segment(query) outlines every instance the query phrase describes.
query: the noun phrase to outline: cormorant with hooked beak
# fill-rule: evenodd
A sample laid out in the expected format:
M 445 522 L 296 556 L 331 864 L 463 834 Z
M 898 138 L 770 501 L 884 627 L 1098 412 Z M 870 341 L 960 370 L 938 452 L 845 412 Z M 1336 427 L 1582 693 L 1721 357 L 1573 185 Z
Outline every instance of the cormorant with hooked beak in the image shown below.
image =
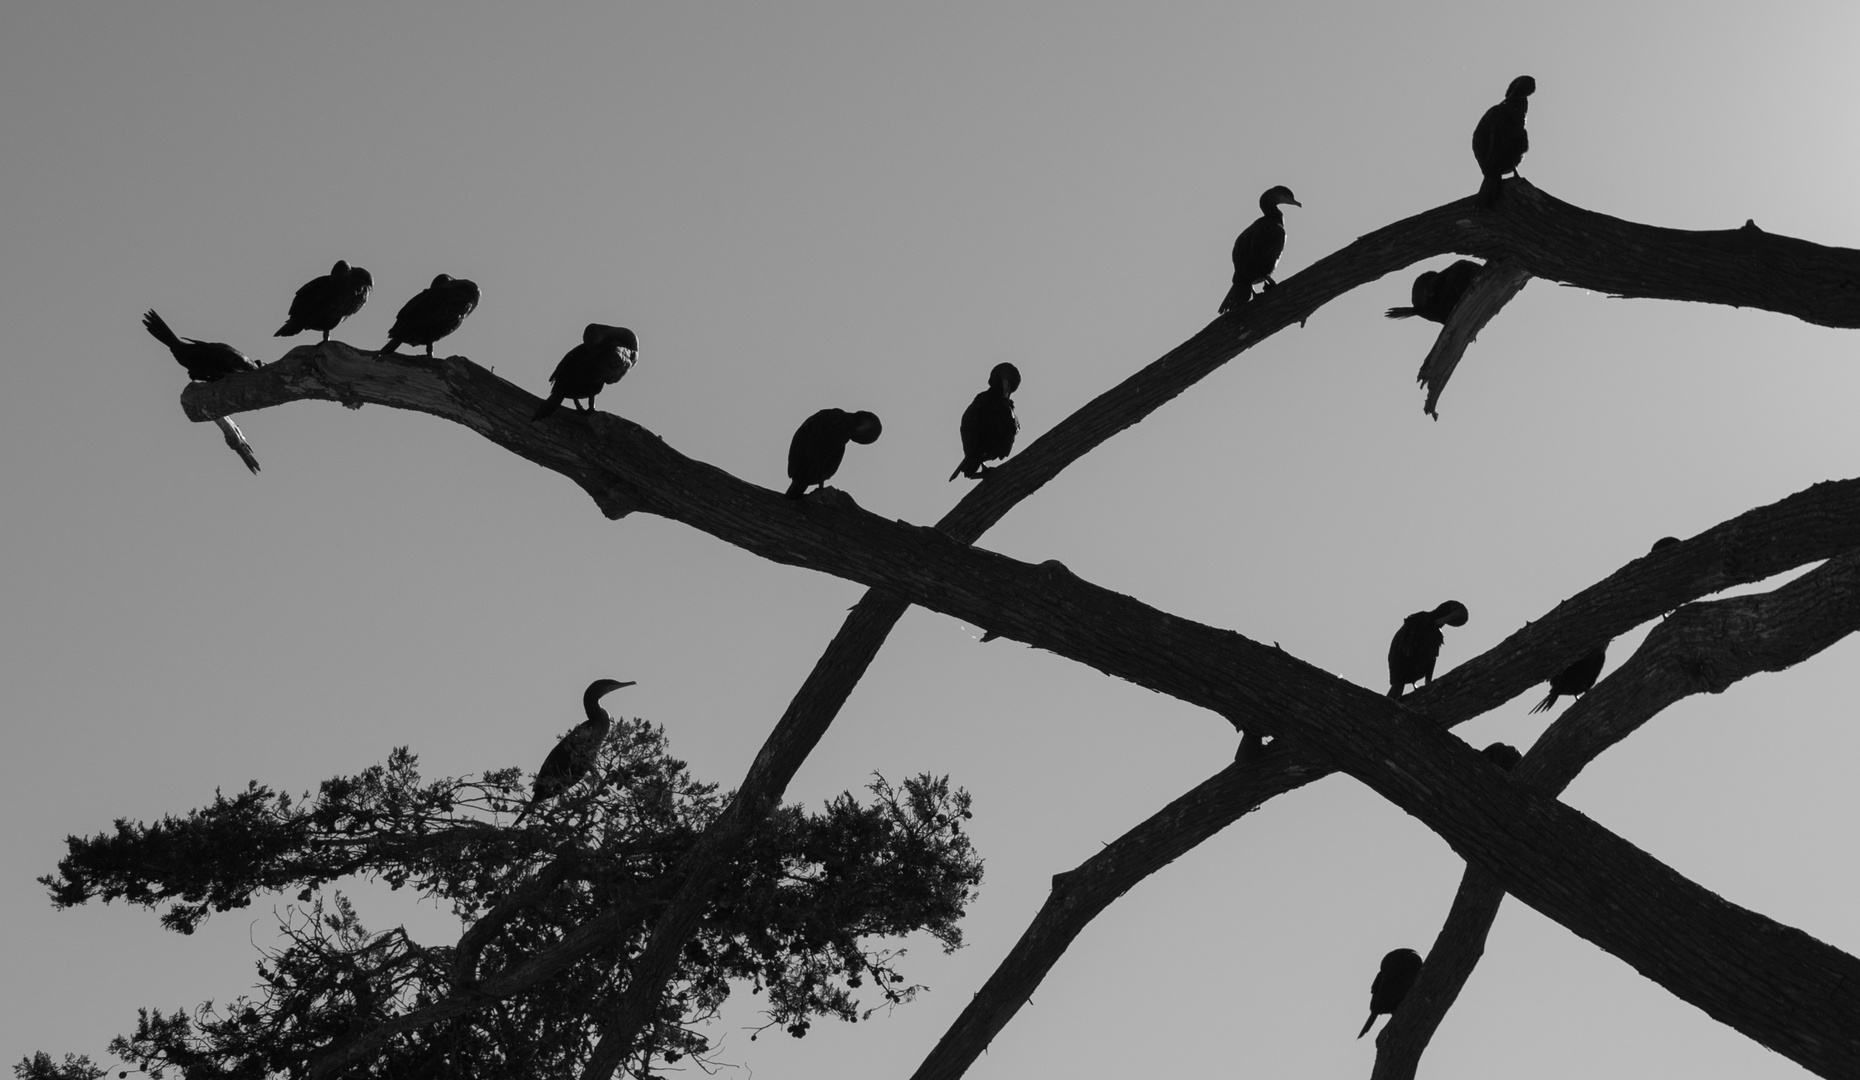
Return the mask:
M 334 265 L 330 274 L 315 278 L 297 290 L 290 307 L 287 321 L 273 336 L 291 336 L 306 330 L 320 331 L 324 342 L 328 341 L 330 332 L 342 321 L 359 310 L 364 304 L 372 287 L 372 277 L 368 271 L 339 260 Z
M 869 444 L 879 439 L 882 429 L 880 419 L 870 411 L 849 412 L 835 408 L 819 410 L 800 425 L 792 439 L 788 457 L 788 475 L 792 481 L 785 497 L 800 500 L 808 487 L 826 482 L 841 465 L 848 441 Z
M 1515 174 L 1529 145 L 1525 122 L 1529 96 L 1536 90 L 1533 76 L 1518 76 L 1509 84 L 1504 100 L 1488 109 L 1476 126 L 1472 140 L 1472 148 L 1483 178 L 1475 203 L 1481 207 L 1491 207 L 1498 201 L 1502 188 L 1502 178 L 1507 174 Z
M 550 377 L 552 393 L 533 415 L 533 420 L 541 421 L 555 411 L 564 400 L 574 400 L 577 408 L 586 411 L 592 410 L 594 399 L 605 386 L 618 382 L 637 361 L 639 347 L 635 333 L 627 328 L 590 323 L 584 328 L 583 342 L 570 350 L 559 363 Z
M 387 343 L 379 353 L 394 353 L 399 345 L 425 346 L 427 357 L 432 357 L 434 343 L 456 331 L 477 306 L 481 292 L 474 282 L 439 273 L 428 287 L 407 301 L 398 312 Z
M 993 368 L 989 377 L 988 390 L 976 395 L 961 417 L 960 430 L 964 458 L 948 479 L 953 482 L 957 475 L 979 480 L 988 470 L 984 462 L 1005 459 L 1011 452 L 1019 427 L 1010 395 L 1017 390 L 1021 380 L 1017 367 L 1004 361 Z
M 583 706 L 587 719 L 567 733 L 548 754 L 533 781 L 531 800 L 511 826 L 518 824 L 536 807 L 570 789 L 591 771 L 612 724 L 612 717 L 599 705 L 600 698 L 613 691 L 636 683 L 599 678 L 584 691 Z
M 1470 615 L 1463 603 L 1449 600 L 1430 612 L 1417 612 L 1407 617 L 1392 639 L 1388 657 L 1390 684 L 1389 698 L 1399 698 L 1407 685 L 1431 682 L 1440 649 L 1444 641 L 1441 626 L 1464 626 Z
M 1280 205 L 1301 206 L 1289 188 L 1281 185 L 1270 188 L 1260 196 L 1259 203 L 1262 215 L 1238 235 L 1233 248 L 1234 277 L 1232 287 L 1217 310 L 1223 314 L 1250 301 L 1253 296 L 1252 285 L 1263 282 L 1265 289 L 1277 285 L 1272 275 L 1283 251 L 1286 237 Z

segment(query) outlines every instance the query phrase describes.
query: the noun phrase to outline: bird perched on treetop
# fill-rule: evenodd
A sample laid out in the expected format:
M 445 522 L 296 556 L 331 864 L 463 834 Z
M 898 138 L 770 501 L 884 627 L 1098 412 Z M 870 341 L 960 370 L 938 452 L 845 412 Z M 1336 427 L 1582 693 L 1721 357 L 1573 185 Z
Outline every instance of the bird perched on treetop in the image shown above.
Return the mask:
M 474 282 L 441 273 L 435 277 L 431 285 L 407 301 L 398 312 L 387 343 L 379 352 L 392 353 L 402 344 L 425 347 L 427 357 L 433 356 L 433 344 L 457 330 L 476 307 L 480 298 L 480 290 Z
M 1390 951 L 1382 960 L 1378 973 L 1372 982 L 1369 1018 L 1359 1033 L 1359 1040 L 1369 1031 L 1378 1015 L 1391 1014 L 1398 1008 L 1415 982 L 1423 966 L 1423 958 L 1414 950 L 1403 948 Z
M 540 804 L 570 789 L 591 771 L 612 724 L 612 718 L 598 702 L 607 693 L 636 683 L 609 679 L 599 679 L 590 684 L 584 693 L 583 706 L 587 719 L 568 732 L 549 753 L 534 778 L 531 801 L 512 823 L 513 827 Z
M 1385 313 L 1389 319 L 1399 319 L 1417 316 L 1443 325 L 1484 267 L 1478 262 L 1462 259 L 1439 271 L 1426 271 L 1417 276 L 1411 288 L 1411 307 L 1390 307 Z
M 978 480 L 988 471 L 983 462 L 1003 459 L 1010 455 L 1019 426 L 1010 395 L 1017 390 L 1021 380 L 1017 367 L 1004 361 L 993 368 L 989 377 L 987 390 L 978 394 L 964 411 L 959 425 L 964 457 L 948 479 L 952 481 L 959 475 Z
M 792 439 L 788 457 L 788 475 L 792 482 L 785 495 L 792 499 L 800 499 L 808 487 L 825 482 L 834 475 L 842 461 L 848 440 L 868 445 L 879 438 L 882 428 L 879 418 L 869 411 L 849 412 L 834 407 L 815 412 L 801 424 Z
M 1270 188 L 1260 196 L 1259 203 L 1262 215 L 1238 235 L 1233 248 L 1234 273 L 1232 287 L 1217 310 L 1223 314 L 1250 301 L 1253 297 L 1252 284 L 1263 282 L 1266 289 L 1277 285 L 1272 275 L 1283 251 L 1286 237 L 1280 205 L 1301 206 L 1289 188 L 1281 185 Z
M 1392 639 L 1388 657 L 1390 684 L 1389 698 L 1399 698 L 1407 685 L 1431 681 L 1439 652 L 1444 640 L 1441 626 L 1464 626 L 1470 615 L 1463 603 L 1449 600 L 1430 612 L 1418 612 L 1406 617 Z
M 306 330 L 320 331 L 325 342 L 336 325 L 363 307 L 372 286 L 372 277 L 368 271 L 338 260 L 329 274 L 312 279 L 297 291 L 291 304 L 287 321 L 273 336 L 291 336 Z
M 1545 699 L 1532 709 L 1532 713 L 1548 711 L 1560 695 L 1579 696 L 1591 689 L 1605 664 L 1606 654 L 1606 643 L 1581 657 L 1550 679 L 1548 684 L 1549 692 Z
M 1481 207 L 1491 207 L 1499 199 L 1504 175 L 1516 172 L 1529 145 L 1525 124 L 1529 96 L 1536 90 L 1533 76 L 1518 76 L 1509 84 L 1504 100 L 1488 109 L 1475 127 L 1471 146 L 1483 177 L 1475 204 Z
M 558 364 L 551 376 L 552 393 L 533 415 L 534 420 L 542 420 L 554 412 L 565 399 L 575 401 L 577 409 L 592 410 L 594 399 L 604 386 L 618 382 L 637 361 L 639 347 L 635 333 L 627 328 L 591 323 L 584 328 L 583 341 L 568 352 Z
M 148 332 L 168 348 L 174 357 L 186 370 L 190 378 L 199 381 L 213 381 L 228 375 L 257 369 L 258 365 L 235 348 L 225 343 L 179 338 L 154 310 L 150 309 L 143 317 L 143 323 Z

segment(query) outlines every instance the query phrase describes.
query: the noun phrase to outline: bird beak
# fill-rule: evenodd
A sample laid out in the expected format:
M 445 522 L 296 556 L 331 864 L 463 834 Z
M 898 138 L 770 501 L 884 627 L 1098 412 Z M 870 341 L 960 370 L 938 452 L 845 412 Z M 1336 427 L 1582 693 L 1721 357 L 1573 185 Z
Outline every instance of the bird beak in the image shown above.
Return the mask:
M 1286 203 L 1290 205 L 1302 207 L 1302 204 L 1294 198 L 1287 198 Z

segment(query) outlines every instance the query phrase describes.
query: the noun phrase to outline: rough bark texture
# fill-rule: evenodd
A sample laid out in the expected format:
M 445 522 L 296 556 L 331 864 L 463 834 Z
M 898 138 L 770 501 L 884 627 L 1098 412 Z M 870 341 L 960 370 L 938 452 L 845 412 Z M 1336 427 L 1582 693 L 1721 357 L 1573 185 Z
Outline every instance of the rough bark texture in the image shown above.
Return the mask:
M 1447 382 L 1467 349 L 1484 327 L 1530 280 L 1531 274 L 1511 260 L 1488 264 L 1455 307 L 1419 369 L 1417 380 L 1426 390 L 1424 412 L 1438 420 L 1437 404 Z
M 445 416 L 581 484 L 611 518 L 641 509 L 675 518 L 779 562 L 813 567 L 891 591 L 902 599 L 870 598 L 876 606 L 921 603 L 1215 709 L 1236 725 L 1270 732 L 1291 742 L 1259 767 L 1308 770 L 1340 765 L 1424 821 L 1522 897 L 1691 1000 L 1722 998 L 1724 967 L 1754 940 L 1775 944 L 1753 959 L 1763 1001 L 1740 999 L 1721 1018 L 1820 1072 L 1860 1065 L 1851 1018 L 1853 960 L 1805 936 L 1725 904 L 1565 807 L 1519 790 L 1451 737 L 1413 721 L 1411 709 L 1440 724 L 1465 720 L 1541 681 L 1581 651 L 1647 618 L 1628 616 L 1655 603 L 1682 604 L 1704 579 L 1751 580 L 1778 555 L 1721 526 L 1634 576 L 1637 593 L 1593 596 L 1621 574 L 1560 607 L 1568 616 L 1525 627 L 1460 679 L 1451 675 L 1397 705 L 1237 636 L 1170 617 L 1080 581 L 1054 563 L 1033 567 L 961 547 L 1073 460 L 1182 391 L 1239 351 L 1296 321 L 1343 292 L 1426 257 L 1450 251 L 1512 261 L 1529 273 L 1613 293 L 1764 307 L 1825 325 L 1860 326 L 1860 254 L 1755 232 L 1687 233 L 1636 225 L 1569 207 L 1516 180 L 1498 211 L 1475 211 L 1463 200 L 1376 231 L 1298 274 L 1237 315 L 1225 317 L 1059 425 L 971 491 L 937 531 L 878 521 L 832 491 L 796 505 L 680 455 L 645 430 L 602 413 L 530 424 L 536 398 L 462 359 L 370 358 L 337 343 L 301 348 L 259 372 L 189 388 L 183 404 L 197 421 L 303 398 L 378 402 Z M 1805 545 L 1823 556 L 1855 544 L 1854 492 L 1812 490 L 1796 500 L 1845 502 Z M 803 756 L 819 735 L 788 742 L 779 727 L 756 764 L 781 783 L 790 744 Z M 822 732 L 845 695 L 831 691 L 789 710 Z M 871 654 L 896 615 L 841 631 L 853 653 Z M 606 1055 L 619 1062 L 638 1023 L 631 1007 L 609 1025 Z M 678 924 L 702 903 L 701 885 L 665 914 L 663 941 L 675 950 Z M 566 942 L 499 984 L 558 968 Z M 654 973 L 641 967 L 640 1001 L 655 1000 Z M 860 662 L 837 666 L 831 684 L 864 671 Z M 503 987 L 475 987 L 480 1003 Z M 600 935 L 592 923 L 572 939 Z

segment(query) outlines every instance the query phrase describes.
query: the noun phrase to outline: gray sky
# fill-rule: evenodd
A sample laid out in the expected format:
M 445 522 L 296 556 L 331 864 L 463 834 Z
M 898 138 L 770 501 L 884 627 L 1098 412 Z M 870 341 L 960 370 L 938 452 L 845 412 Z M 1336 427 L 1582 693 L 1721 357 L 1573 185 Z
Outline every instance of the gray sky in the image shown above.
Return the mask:
M 1025 439 L 1201 328 L 1228 287 L 1230 244 L 1268 185 L 1295 190 L 1282 277 L 1378 226 L 1475 190 L 1470 128 L 1517 73 L 1537 76 L 1524 174 L 1556 197 L 1661 226 L 1765 230 L 1860 247 L 1860 74 L 1850 60 L 1860 11 L 1849 4 L 1733 4 L 1077 5 L 111 5 L 73 2 L 9 7 L 0 36 L 0 449 L 3 757 L 0 761 L 0 1053 L 99 1051 L 145 1004 L 171 1008 L 238 994 L 274 924 L 267 901 L 180 938 L 124 907 L 52 911 L 39 885 L 72 834 L 191 808 L 250 779 L 297 792 L 411 744 L 434 775 L 539 761 L 594 676 L 639 680 L 613 705 L 663 724 L 697 775 L 732 787 L 860 589 L 764 562 L 660 519 L 605 521 L 575 486 L 430 417 L 312 403 L 240 417 L 266 469 L 257 479 L 175 403 L 185 377 L 137 321 L 153 305 L 177 331 L 273 359 L 297 342 L 272 339 L 294 289 L 341 257 L 373 271 L 375 298 L 335 336 L 375 348 L 400 304 L 440 271 L 477 280 L 484 303 L 443 346 L 535 390 L 589 320 L 635 327 L 643 361 L 600 402 L 740 477 L 781 487 L 786 441 L 802 417 L 828 404 L 879 412 L 885 437 L 852 451 L 836 482 L 874 512 L 929 523 L 955 501 L 956 418 L 999 360 L 1019 364 Z M 1071 569 L 1176 613 L 1240 631 L 1374 688 L 1400 617 L 1453 596 L 1473 614 L 1446 642 L 1444 670 L 1648 549 L 1853 468 L 1854 336 L 1759 312 L 1621 300 L 1535 282 L 1483 333 L 1429 421 L 1412 380 L 1431 328 L 1380 318 L 1408 294 L 1407 272 L 1357 291 L 1255 350 L 1066 472 L 984 539 L 985 547 Z M 1127 895 L 1084 934 L 971 1076 L 1366 1076 L 1372 1040 L 1353 1041 L 1381 954 L 1432 943 L 1461 865 L 1431 833 L 1344 777 L 1276 801 Z M 911 613 L 790 793 L 812 803 L 882 773 L 947 772 L 974 794 L 987 877 L 956 956 L 916 942 L 906 970 L 933 992 L 886 1018 L 748 1042 L 746 1009 L 716 1031 L 758 1078 L 908 1075 L 1038 908 L 1050 881 L 1230 759 L 1234 735 L 1218 718 L 936 615 Z M 1859 870 L 1849 642 L 1802 667 L 1674 708 L 1576 782 L 1567 801 L 1714 890 L 1851 951 L 1860 947 Z M 1785 1077 L 1801 1073 L 1526 908 L 1508 901 L 1481 968 L 1427 1058 L 1429 1077 Z M 1531 740 L 1530 694 L 1461 730 L 1472 743 Z M 364 921 L 444 934 L 445 918 L 363 890 Z

